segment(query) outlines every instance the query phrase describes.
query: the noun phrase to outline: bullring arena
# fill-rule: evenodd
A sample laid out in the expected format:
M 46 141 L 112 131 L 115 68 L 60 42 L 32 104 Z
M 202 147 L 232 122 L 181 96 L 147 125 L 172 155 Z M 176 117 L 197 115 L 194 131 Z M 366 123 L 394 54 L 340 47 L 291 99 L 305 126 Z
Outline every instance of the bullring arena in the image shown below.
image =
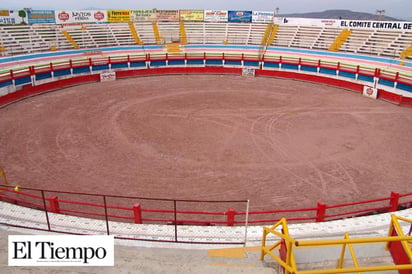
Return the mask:
M 353 231 L 377 230 L 381 236 L 383 223 L 389 224 L 390 212 L 411 207 L 410 180 L 412 176 L 409 135 L 412 131 L 412 69 L 406 52 L 411 33 L 407 31 L 352 30 L 352 34 L 365 39 L 362 47 L 350 40 L 339 46 L 341 53 L 327 48 L 343 33 L 338 27 L 305 25 L 305 20 L 296 25 L 290 24 L 179 22 L 91 24 L 61 26 L 60 41 L 46 39 L 44 33 L 55 28 L 43 25 L 0 27 L 12 37 L 29 30 L 42 38 L 35 49 L 26 47 L 24 38 L 19 38 L 1 60 L 1 85 L 0 164 L 4 171 L 1 196 L 3 213 L 10 210 L 14 216 L 1 217 L 3 225 L 79 234 L 106 233 L 98 228 L 105 222 L 120 222 L 109 226 L 111 233 L 120 238 L 150 241 L 209 243 L 255 244 L 261 240 L 261 225 L 272 225 L 284 216 L 297 223 L 293 234 L 305 238 L 333 236 L 348 227 Z M 14 206 L 24 205 L 33 217 L 46 208 L 51 214 L 46 221 L 36 219 L 33 226 Z M 407 37 L 395 52 L 392 44 L 372 44 L 371 37 L 379 40 L 380 35 L 387 37 Z M 89 232 L 65 226 L 62 214 L 72 222 L 92 224 Z M 350 224 L 333 225 L 333 221 L 347 217 Z M 406 218 L 411 218 L 410 208 L 396 213 Z M 301 223 L 332 221 L 319 231 L 319 223 Z M 114 36 L 116 45 L 109 44 L 109 29 Z M 146 232 L 152 224 L 160 234 Z M 213 30 L 217 41 L 206 41 Z M 94 27 L 108 37 L 95 36 Z M 385 217 L 358 217 L 378 213 Z M 49 47 L 49 51 L 41 53 L 42 47 Z M 12 50 L 21 55 L 9 56 Z M 324 36 L 314 35 L 319 29 Z M 378 228 L 367 225 L 376 222 Z M 134 233 L 123 232 L 125 227 Z
M 267 210 L 279 208 L 310 207 L 317 201 L 333 204 L 384 197 L 393 190 L 406 193 L 410 185 L 403 183 L 412 177 L 412 171 L 409 167 L 409 152 L 412 148 L 407 136 L 412 129 L 410 109 L 369 100 L 343 89 L 291 80 L 263 78 L 244 78 L 240 76 L 185 75 L 136 78 L 71 87 L 60 91 L 30 98 L 2 109 L 2 126 L 1 143 L 8 144 L 3 150 L 1 161 L 7 163 L 8 179 L 21 185 L 45 189 L 175 199 L 224 200 L 250 200 L 252 210 Z

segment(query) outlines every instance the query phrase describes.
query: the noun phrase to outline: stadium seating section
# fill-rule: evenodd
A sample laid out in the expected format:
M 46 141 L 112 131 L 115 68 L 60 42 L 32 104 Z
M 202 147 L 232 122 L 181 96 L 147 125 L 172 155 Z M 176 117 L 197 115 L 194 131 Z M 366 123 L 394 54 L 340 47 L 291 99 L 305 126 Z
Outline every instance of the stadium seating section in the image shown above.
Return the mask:
M 103 24 L 92 24 L 70 25 L 64 26 L 55 24 L 43 25 L 0 25 L 0 51 L 2 56 L 58 50 L 64 50 L 76 48 L 99 48 L 113 46 L 130 46 L 138 44 L 133 36 L 132 26 L 127 23 L 107 23 Z M 202 22 L 185 22 L 181 24 L 177 22 L 136 22 L 132 24 L 139 39 L 145 45 L 167 44 L 178 41 L 182 42 L 182 26 L 185 32 L 185 41 L 189 44 L 228 44 L 251 45 L 261 45 L 268 24 L 256 23 L 224 23 Z M 406 30 L 353 29 L 350 35 L 340 47 L 338 51 L 360 54 L 369 54 L 373 55 L 399 58 L 410 46 L 412 42 L 412 30 Z M 279 25 L 276 35 L 270 45 L 280 47 L 289 47 L 322 50 L 328 50 L 340 33 L 342 29 L 335 27 L 324 26 L 326 27 L 290 25 Z

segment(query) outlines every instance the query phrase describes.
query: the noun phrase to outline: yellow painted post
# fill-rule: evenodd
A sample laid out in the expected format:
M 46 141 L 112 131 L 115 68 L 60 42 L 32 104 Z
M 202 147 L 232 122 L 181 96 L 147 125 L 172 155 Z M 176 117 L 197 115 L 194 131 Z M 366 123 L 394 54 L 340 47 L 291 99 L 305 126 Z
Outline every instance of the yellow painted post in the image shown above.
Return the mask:
M 0 178 L 4 178 L 4 181 L 5 185 L 8 185 L 7 178 L 3 168 L 1 166 L 0 169 Z
M 287 246 L 286 261 L 286 265 L 292 268 L 292 274 L 293 273 L 296 273 L 296 269 L 292 267 L 292 255 L 293 257 L 292 250 L 292 243 L 291 241 L 287 241 Z M 289 270 L 289 269 L 286 268 L 285 274 L 287 274 L 291 273 Z
M 341 253 L 340 258 L 338 262 L 337 268 L 339 269 L 343 268 L 343 263 L 345 255 L 346 248 L 346 244 L 347 243 L 343 244 Z
M 262 242 L 261 249 L 261 253 L 260 260 L 263 261 L 264 259 L 265 254 L 266 240 L 267 233 L 266 231 L 266 227 L 263 227 Z
M 348 248 L 350 252 L 355 268 L 359 268 L 358 260 L 357 259 L 354 251 L 353 246 L 352 244 L 348 244 Z M 345 239 L 349 239 L 349 234 L 347 233 L 345 233 L 344 237 Z M 359 271 L 358 274 L 361 274 Z

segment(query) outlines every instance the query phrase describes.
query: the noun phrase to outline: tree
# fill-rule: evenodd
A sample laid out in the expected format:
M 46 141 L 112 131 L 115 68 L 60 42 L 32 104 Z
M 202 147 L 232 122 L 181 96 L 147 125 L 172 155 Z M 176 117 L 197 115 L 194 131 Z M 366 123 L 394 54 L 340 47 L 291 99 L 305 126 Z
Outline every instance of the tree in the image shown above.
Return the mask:
M 23 21 L 22 24 L 25 24 L 25 20 L 24 22 L 26 15 L 26 11 L 24 10 L 19 10 L 18 13 L 19 17 L 21 17 Z

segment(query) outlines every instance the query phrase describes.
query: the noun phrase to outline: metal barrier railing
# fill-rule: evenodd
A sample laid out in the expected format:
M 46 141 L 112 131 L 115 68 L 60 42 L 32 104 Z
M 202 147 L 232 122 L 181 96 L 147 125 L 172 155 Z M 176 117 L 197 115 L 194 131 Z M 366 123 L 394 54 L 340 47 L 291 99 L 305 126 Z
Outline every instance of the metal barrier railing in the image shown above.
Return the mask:
M 402 274 L 411 273 L 412 267 L 412 255 L 411 248 L 408 243 L 412 242 L 412 236 L 405 236 L 399 223 L 400 220 L 407 222 L 412 224 L 412 220 L 392 215 L 389 229 L 389 233 L 387 237 L 362 238 L 350 238 L 348 233 L 345 233 L 343 239 L 318 240 L 311 240 L 299 241 L 291 236 L 289 233 L 286 219 L 283 219 L 271 227 L 264 227 L 263 231 L 261 251 L 261 260 L 263 261 L 265 256 L 268 255 L 276 261 L 284 270 L 284 274 L 295 274 L 356 273 L 397 270 Z M 341 251 L 337 263 L 336 268 L 322 269 L 299 270 L 297 266 L 298 262 L 295 254 L 299 247 L 321 248 L 330 246 L 341 246 Z M 375 265 L 361 266 L 359 262 L 359 258 L 355 253 L 353 246 L 373 243 L 385 243 L 394 260 L 394 264 L 390 265 Z M 344 267 L 346 248 L 348 248 L 353 267 Z M 267 245 L 269 235 L 278 239 L 271 245 Z M 278 255 L 274 253 L 275 248 L 280 253 Z

